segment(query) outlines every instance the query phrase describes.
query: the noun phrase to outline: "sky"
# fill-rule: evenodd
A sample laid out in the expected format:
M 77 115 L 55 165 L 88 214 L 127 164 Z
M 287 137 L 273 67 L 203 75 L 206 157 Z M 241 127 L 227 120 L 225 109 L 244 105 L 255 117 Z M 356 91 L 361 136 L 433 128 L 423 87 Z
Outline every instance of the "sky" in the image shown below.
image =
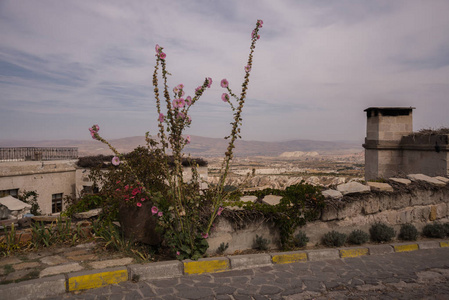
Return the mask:
M 194 90 L 207 76 L 213 79 L 213 85 L 191 109 L 192 124 L 185 134 L 219 138 L 228 135 L 233 116 L 229 105 L 221 100 L 222 89 L 219 83 L 225 77 L 234 93 L 239 95 L 249 52 L 250 36 L 258 18 L 264 21 L 256 46 L 247 97 L 243 111 L 242 139 L 246 140 L 281 141 L 300 139 L 363 141 L 366 131 L 366 108 L 379 106 L 414 107 L 414 129 L 449 127 L 449 0 L 426 0 L 383 1 L 361 0 L 323 1 L 307 0 L 169 0 L 160 1 L 128 0 L 0 0 L 0 139 L 30 140 L 91 139 L 88 127 L 98 123 L 102 137 L 109 139 L 157 133 L 157 117 L 152 82 L 155 59 L 154 45 L 159 44 L 165 48 L 170 89 L 183 82 L 186 95 L 194 95 Z

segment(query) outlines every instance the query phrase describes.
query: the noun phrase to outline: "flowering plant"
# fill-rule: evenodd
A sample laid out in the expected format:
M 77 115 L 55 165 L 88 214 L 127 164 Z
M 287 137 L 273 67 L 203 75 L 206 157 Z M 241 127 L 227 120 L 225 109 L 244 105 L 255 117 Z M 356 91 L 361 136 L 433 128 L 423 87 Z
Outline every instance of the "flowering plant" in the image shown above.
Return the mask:
M 231 89 L 228 80 L 224 79 L 220 82 L 221 87 L 226 89 L 227 93 L 223 93 L 221 99 L 229 104 L 234 114 L 230 136 L 224 137 L 230 141 L 222 163 L 219 184 L 206 190 L 200 190 L 201 181 L 194 163 L 191 164 L 192 174 L 192 180 L 185 182 L 183 175 L 183 148 L 190 143 L 190 136 L 183 136 L 184 130 L 190 126 L 192 120 L 189 115 L 189 110 L 211 86 L 213 82 L 212 78 L 208 77 L 195 90 L 194 95 L 185 97 L 185 88 L 183 84 L 179 84 L 172 89 L 172 98 L 168 85 L 166 60 L 167 56 L 162 47 L 156 44 L 156 64 L 153 75 L 153 82 L 158 118 L 158 142 L 147 133 L 146 137 L 147 145 L 153 159 L 157 161 L 163 175 L 164 186 L 156 185 L 146 182 L 135 168 L 110 144 L 98 134 L 99 126 L 95 125 L 89 129 L 93 138 L 107 144 L 115 155 L 111 163 L 126 172 L 126 182 L 117 182 L 116 197 L 140 207 L 144 201 L 149 201 L 153 204 L 149 218 L 158 218 L 158 224 L 164 235 L 164 241 L 176 255 L 178 259 L 190 258 L 197 259 L 203 255 L 208 247 L 207 241 L 215 220 L 222 213 L 224 200 L 227 194 L 224 189 L 232 158 L 235 141 L 240 137 L 240 128 L 242 124 L 242 111 L 245 101 L 256 41 L 260 38 L 258 33 L 263 24 L 263 20 L 258 20 L 251 36 L 250 52 L 247 64 L 244 68 L 245 74 L 241 92 L 238 97 Z M 159 89 L 159 78 L 162 78 L 162 90 Z M 172 160 L 167 156 L 170 152 Z

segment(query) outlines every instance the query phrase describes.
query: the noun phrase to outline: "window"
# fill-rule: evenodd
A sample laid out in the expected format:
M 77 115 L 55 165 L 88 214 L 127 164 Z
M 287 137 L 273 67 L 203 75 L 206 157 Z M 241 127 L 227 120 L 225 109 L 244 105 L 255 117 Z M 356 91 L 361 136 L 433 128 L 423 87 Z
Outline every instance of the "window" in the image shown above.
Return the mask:
M 18 193 L 19 189 L 12 189 L 8 190 L 0 190 L 0 198 L 5 197 L 9 195 L 14 196 L 12 197 L 18 198 Z
M 59 193 L 57 194 L 53 194 L 52 197 L 52 213 L 57 213 L 62 211 L 62 203 L 63 193 Z

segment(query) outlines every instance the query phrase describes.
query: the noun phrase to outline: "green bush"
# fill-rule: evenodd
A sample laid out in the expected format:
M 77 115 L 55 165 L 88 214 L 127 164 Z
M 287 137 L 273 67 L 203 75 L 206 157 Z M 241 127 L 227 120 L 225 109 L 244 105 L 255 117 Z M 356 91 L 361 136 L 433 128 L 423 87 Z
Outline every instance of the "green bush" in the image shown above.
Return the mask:
M 309 241 L 309 239 L 305 233 L 301 231 L 299 231 L 297 235 L 294 238 L 294 243 L 295 247 L 305 247 Z
M 418 231 L 414 225 L 410 224 L 402 224 L 401 227 L 399 235 L 399 239 L 407 241 L 413 241 L 417 240 L 418 236 Z
M 354 230 L 349 234 L 348 239 L 348 243 L 356 245 L 360 245 L 366 243 L 369 239 L 370 238 L 369 234 L 361 230 Z
M 377 242 L 388 242 L 392 240 L 395 236 L 396 234 L 393 228 L 383 223 L 379 222 L 374 224 L 373 224 L 369 230 L 371 238 L 372 241 Z
M 432 238 L 442 238 L 446 237 L 446 228 L 443 224 L 439 223 L 436 223 L 432 224 L 428 224 L 423 228 L 423 232 L 422 232 L 425 237 Z
M 449 223 L 447 223 L 443 224 L 444 227 L 446 232 L 446 236 L 448 236 L 449 238 Z
M 329 232 L 323 236 L 322 241 L 323 244 L 328 247 L 338 247 L 343 246 L 347 239 L 347 235 L 336 231 L 332 231 L 330 232 Z
M 268 246 L 270 242 L 270 241 L 266 239 L 261 236 L 256 235 L 256 239 L 254 241 L 254 249 L 266 251 L 264 250 L 268 250 Z

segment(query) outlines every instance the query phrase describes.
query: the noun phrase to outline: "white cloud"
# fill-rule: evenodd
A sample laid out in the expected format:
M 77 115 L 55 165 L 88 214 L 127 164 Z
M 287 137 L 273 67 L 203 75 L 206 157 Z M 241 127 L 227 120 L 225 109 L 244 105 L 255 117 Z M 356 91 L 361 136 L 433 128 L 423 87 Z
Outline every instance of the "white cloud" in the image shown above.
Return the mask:
M 445 1 L 295 1 L 291 0 L 273 1 L 178 1 L 71 1 L 67 0 L 15 1 L 0 1 L 0 76 L 1 102 L 8 107 L 0 113 L 0 125 L 4 128 L 17 128 L 9 133 L 2 130 L 2 138 L 49 138 L 53 137 L 80 138 L 86 136 L 85 127 L 97 122 L 110 125 L 112 137 L 143 134 L 151 126 L 155 127 L 151 84 L 154 60 L 154 45 L 158 43 L 166 48 L 168 69 L 172 74 L 170 86 L 183 82 L 189 95 L 209 75 L 217 83 L 193 110 L 194 123 L 189 133 L 217 137 L 225 134 L 230 117 L 220 99 L 223 90 L 217 84 L 225 76 L 238 92 L 251 43 L 249 37 L 257 18 L 265 20 L 255 54 L 243 131 L 244 138 L 269 140 L 303 138 L 361 140 L 364 136 L 365 116 L 362 110 L 370 106 L 415 106 L 415 128 L 449 126 L 445 113 L 449 108 L 447 79 L 449 75 L 449 3 Z M 42 128 L 51 128 L 53 114 L 57 120 L 70 121 L 73 126 L 61 125 L 48 136 Z M 27 122 L 4 116 L 11 113 L 28 118 Z

